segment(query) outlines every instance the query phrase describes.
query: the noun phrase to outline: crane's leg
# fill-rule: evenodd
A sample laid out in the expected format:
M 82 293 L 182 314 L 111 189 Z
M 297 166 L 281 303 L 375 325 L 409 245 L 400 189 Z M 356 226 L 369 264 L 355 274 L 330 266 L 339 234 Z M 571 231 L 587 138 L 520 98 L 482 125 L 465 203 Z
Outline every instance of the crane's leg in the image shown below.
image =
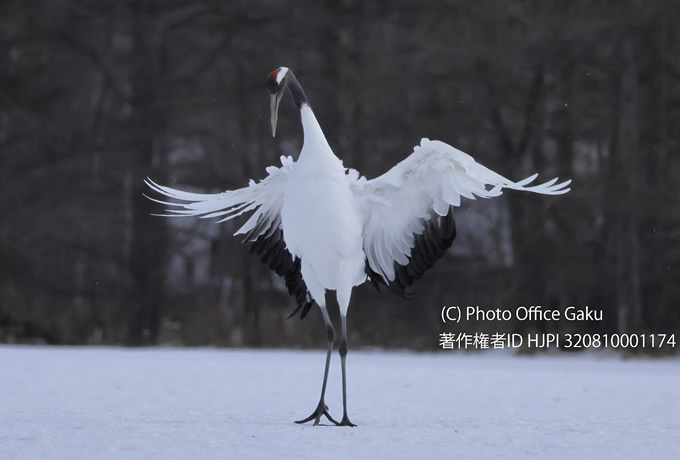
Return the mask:
M 347 409 L 346 369 L 347 341 L 347 331 L 346 318 L 351 292 L 344 292 L 338 289 L 337 293 L 338 303 L 340 308 L 341 318 L 342 335 L 339 352 L 341 358 L 342 378 L 343 408 L 343 417 L 341 421 L 338 425 L 355 427 L 356 425 L 349 420 Z
M 325 403 L 325 394 L 329 371 L 330 360 L 334 341 L 335 333 L 327 311 L 326 306 L 319 303 L 326 327 L 328 343 L 327 355 L 326 359 L 324 375 L 321 393 L 320 400 L 316 409 L 310 416 L 302 420 L 297 421 L 294 423 L 302 424 L 314 420 L 314 425 L 318 425 L 322 415 L 327 417 L 329 421 L 330 421 L 338 426 L 338 422 L 332 418 L 328 412 L 328 408 Z

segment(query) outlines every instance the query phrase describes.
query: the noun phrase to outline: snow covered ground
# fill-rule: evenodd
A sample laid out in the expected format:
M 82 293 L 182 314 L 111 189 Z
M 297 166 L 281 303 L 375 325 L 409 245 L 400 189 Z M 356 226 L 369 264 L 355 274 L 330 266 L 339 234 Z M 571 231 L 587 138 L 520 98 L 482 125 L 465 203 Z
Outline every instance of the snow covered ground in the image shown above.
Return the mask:
M 323 369 L 324 352 L 204 349 L 139 349 L 0 346 L 0 459 L 298 459 L 535 458 L 632 459 L 655 458 L 680 458 L 680 359 L 624 359 L 611 355 L 565 355 L 515 357 L 504 354 L 476 354 L 349 351 L 348 362 L 350 417 L 358 428 L 296 425 L 291 421 L 307 416 L 317 403 Z M 342 417 L 339 359 L 334 352 L 327 402 L 334 417 Z

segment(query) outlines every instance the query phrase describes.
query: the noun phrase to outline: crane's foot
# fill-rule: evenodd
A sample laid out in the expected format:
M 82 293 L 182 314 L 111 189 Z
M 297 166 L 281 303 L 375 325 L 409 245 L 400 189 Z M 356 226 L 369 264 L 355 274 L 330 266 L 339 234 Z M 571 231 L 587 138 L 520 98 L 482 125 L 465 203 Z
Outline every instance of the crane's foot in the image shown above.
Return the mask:
M 353 424 L 349 419 L 347 415 L 348 414 L 344 414 L 342 419 L 338 426 L 346 426 L 355 427 L 358 425 Z
M 302 420 L 296 421 L 294 422 L 298 424 L 303 424 L 308 422 L 314 419 L 314 426 L 319 425 L 320 420 L 323 415 L 331 422 L 336 425 L 340 425 L 336 420 L 332 418 L 328 412 L 328 408 L 322 399 L 319 404 L 313 413 L 308 417 Z

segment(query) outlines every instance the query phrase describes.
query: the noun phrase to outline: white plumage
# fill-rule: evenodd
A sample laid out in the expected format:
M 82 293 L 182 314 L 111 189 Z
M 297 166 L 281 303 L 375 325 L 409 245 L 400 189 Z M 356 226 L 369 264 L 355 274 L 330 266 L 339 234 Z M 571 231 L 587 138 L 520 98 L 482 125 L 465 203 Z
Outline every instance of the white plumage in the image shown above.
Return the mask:
M 555 179 L 543 184 L 530 186 L 537 174 L 518 182 L 513 182 L 476 162 L 472 157 L 443 142 L 423 139 L 412 154 L 381 176 L 371 180 L 361 177 L 356 170 L 346 170 L 330 148 L 301 87 L 290 69 L 282 68 L 270 74 L 267 83 L 272 99 L 272 131 L 275 132 L 278 104 L 285 88 L 289 89 L 300 111 L 304 134 L 304 144 L 297 162 L 291 157 L 281 157 L 281 167 L 267 167 L 268 176 L 258 183 L 251 180 L 248 187 L 216 194 L 189 193 L 160 185 L 148 179 L 149 188 L 177 202 L 157 201 L 171 207 L 166 215 L 218 218 L 220 222 L 248 213 L 253 214 L 235 234 L 246 234 L 246 243 L 252 244 L 275 271 L 286 279 L 290 293 L 296 297 L 304 315 L 314 300 L 320 307 L 329 332 L 329 345 L 321 400 L 315 412 L 303 422 L 314 419 L 317 425 L 322 414 L 338 425 L 328 414 L 324 399 L 328 368 L 334 333 L 325 307 L 324 294 L 326 290 L 336 290 L 341 312 L 343 338 L 340 349 L 343 372 L 343 419 L 339 424 L 352 425 L 347 416 L 345 373 L 346 338 L 346 315 L 352 288 L 364 282 L 368 275 L 398 293 L 402 293 L 446 251 L 455 236 L 452 208 L 461 204 L 461 197 L 471 199 L 496 197 L 508 189 L 551 195 L 567 193 L 570 180 L 560 183 Z
M 528 186 L 537 178 L 538 173 L 518 182 L 513 182 L 478 163 L 469 155 L 445 143 L 424 138 L 411 155 L 384 174 L 369 181 L 353 169 L 344 169 L 340 160 L 335 157 L 327 159 L 327 166 L 335 175 L 315 176 L 316 167 L 306 166 L 302 152 L 297 163 L 290 157 L 281 157 L 282 167 L 269 166 L 266 170 L 269 175 L 258 184 L 251 180 L 247 188 L 215 194 L 199 194 L 180 191 L 159 185 L 147 178 L 147 184 L 159 193 L 184 202 L 172 203 L 154 200 L 181 209 L 169 209 L 170 215 L 196 216 L 206 218 L 221 217 L 221 222 L 254 210 L 251 217 L 234 235 L 245 234 L 253 228 L 262 215 L 268 222 L 281 221 L 284 207 L 290 215 L 288 229 L 284 218 L 284 238 L 292 254 L 301 257 L 296 240 L 318 240 L 316 251 L 326 254 L 326 246 L 339 242 L 338 251 L 350 244 L 343 240 L 357 236 L 355 231 L 344 231 L 335 239 L 320 237 L 319 233 L 338 233 L 337 229 L 353 224 L 356 216 L 360 220 L 363 251 L 372 269 L 390 281 L 394 281 L 394 263 L 406 265 L 417 234 L 422 233 L 424 221 L 430 217 L 432 211 L 441 216 L 447 215 L 450 206 L 460 206 L 462 197 L 470 199 L 498 197 L 505 188 L 548 195 L 567 194 L 570 180 L 559 183 L 554 179 L 540 185 Z M 318 220 L 318 225 L 309 225 L 310 219 Z M 255 238 L 265 232 L 266 226 Z M 335 285 L 325 289 L 338 289 Z

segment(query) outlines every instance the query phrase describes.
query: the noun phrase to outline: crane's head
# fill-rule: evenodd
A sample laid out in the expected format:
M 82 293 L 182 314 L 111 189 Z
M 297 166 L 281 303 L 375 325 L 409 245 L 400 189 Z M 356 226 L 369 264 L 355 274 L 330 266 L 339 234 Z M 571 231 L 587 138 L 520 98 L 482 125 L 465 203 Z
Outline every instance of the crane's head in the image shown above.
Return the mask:
M 272 135 L 275 136 L 278 116 L 278 112 L 280 101 L 284 93 L 286 87 L 288 74 L 289 74 L 289 69 L 285 67 L 280 67 L 269 74 L 267 78 L 266 86 L 270 94 L 271 125 L 272 129 Z

